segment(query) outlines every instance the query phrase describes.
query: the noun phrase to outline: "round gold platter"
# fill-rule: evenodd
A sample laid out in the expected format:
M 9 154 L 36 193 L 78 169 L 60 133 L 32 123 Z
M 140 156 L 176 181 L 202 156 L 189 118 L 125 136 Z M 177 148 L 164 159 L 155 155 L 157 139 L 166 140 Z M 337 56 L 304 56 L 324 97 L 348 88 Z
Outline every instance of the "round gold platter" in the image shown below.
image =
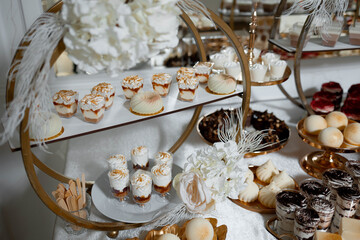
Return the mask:
M 263 155 L 274 152 L 278 151 L 285 147 L 290 137 L 290 128 L 285 124 L 289 134 L 288 134 L 287 138 L 284 139 L 277 144 L 273 146 L 267 147 L 261 150 L 245 154 L 244 158 L 251 158 L 256 156 Z M 205 138 L 202 133 L 199 126 L 204 119 L 205 118 L 219 111 L 224 110 L 224 111 L 229 110 L 235 110 L 230 108 L 231 109 L 219 109 L 209 113 L 199 118 L 196 127 L 197 132 L 201 138 L 204 142 L 210 145 L 213 145 L 214 142 L 212 142 Z
M 270 79 L 270 81 L 255 82 L 251 81 L 251 86 L 268 86 L 277 85 L 282 83 L 286 81 L 287 81 L 291 74 L 291 69 L 287 66 L 284 73 L 283 77 L 280 79 L 275 79 L 277 80 Z M 243 83 L 242 80 L 239 80 L 240 85 L 241 84 Z
M 318 151 L 307 154 L 303 158 L 298 161 L 303 170 L 308 174 L 319 179 L 321 179 L 323 172 L 329 168 L 333 168 L 344 169 L 347 158 L 335 153 L 353 153 L 360 152 L 360 147 L 349 145 L 344 142 L 339 148 L 328 147 L 324 146 L 318 141 L 317 136 L 313 136 L 306 133 L 304 129 L 304 119 L 298 121 L 297 128 L 298 133 L 302 140 L 311 146 L 319 149 L 323 151 Z M 349 119 L 349 123 L 353 123 L 354 121 Z
M 275 212 L 275 208 L 269 208 L 261 204 L 260 201 L 256 200 L 256 201 L 250 203 L 244 202 L 238 199 L 233 199 L 229 198 L 230 200 L 241 207 L 250 211 L 251 211 L 264 214 L 274 214 Z M 269 184 L 266 183 L 261 181 L 257 178 L 255 173 L 258 166 L 249 166 L 249 168 L 254 174 L 254 182 L 258 185 L 260 189 L 265 186 Z M 299 187 L 296 181 L 294 180 L 296 189 L 299 189 Z

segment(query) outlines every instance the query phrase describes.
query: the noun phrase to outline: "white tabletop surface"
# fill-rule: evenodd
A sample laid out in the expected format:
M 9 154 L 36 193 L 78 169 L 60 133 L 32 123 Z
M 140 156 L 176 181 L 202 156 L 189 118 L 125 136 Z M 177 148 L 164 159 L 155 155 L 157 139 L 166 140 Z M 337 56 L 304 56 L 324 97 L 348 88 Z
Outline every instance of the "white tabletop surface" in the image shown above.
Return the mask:
M 83 171 L 89 180 L 95 180 L 107 167 L 106 160 L 109 155 L 121 152 L 130 158 L 130 149 L 139 145 L 146 145 L 150 150 L 150 156 L 161 150 L 168 150 L 185 128 L 194 111 L 190 109 L 185 111 L 119 128 L 69 140 L 69 149 L 67 155 L 67 161 L 65 169 L 65 174 L 71 177 L 79 177 Z M 251 164 L 260 165 L 270 158 L 280 170 L 285 170 L 298 182 L 309 177 L 299 166 L 298 160 L 308 153 L 316 150 L 300 140 L 296 130 L 296 124 L 304 115 L 304 111 L 296 107 L 287 100 L 274 100 L 254 103 L 251 104 L 251 108 L 262 111 L 267 110 L 286 122 L 291 130 L 291 137 L 286 147 L 278 152 L 243 160 L 245 164 Z M 242 240 L 259 239 L 274 239 L 265 229 L 265 223 L 274 214 L 260 214 L 246 210 L 227 200 L 217 205 L 214 214 L 220 224 L 226 224 L 228 228 L 227 240 L 238 240 L 240 235 Z M 187 157 L 196 149 L 207 146 L 198 135 L 195 128 L 187 140 L 174 155 L 174 163 L 183 167 Z M 62 222 L 58 217 L 54 232 L 54 239 L 107 239 L 104 232 L 89 231 L 78 237 L 68 236 L 64 230 Z M 220 108 L 235 107 L 240 105 L 239 98 L 232 98 L 204 106 L 202 115 Z M 110 221 L 106 217 L 102 216 L 93 206 L 91 219 L 103 221 Z M 343 154 L 349 159 L 359 158 L 359 155 L 350 154 Z

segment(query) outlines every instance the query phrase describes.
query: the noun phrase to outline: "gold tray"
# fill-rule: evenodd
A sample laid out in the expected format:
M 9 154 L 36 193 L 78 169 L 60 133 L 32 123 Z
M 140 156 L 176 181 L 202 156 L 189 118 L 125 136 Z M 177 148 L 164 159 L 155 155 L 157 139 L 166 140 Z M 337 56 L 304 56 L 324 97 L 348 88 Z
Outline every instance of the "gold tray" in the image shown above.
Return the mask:
M 275 217 L 273 217 L 266 222 L 265 226 L 268 232 L 273 235 L 276 239 L 282 239 L 280 240 L 289 239 L 297 240 L 297 238 L 292 234 L 288 233 L 280 234 L 276 232 L 276 228 L 275 226 L 277 219 L 276 215 Z
M 261 82 L 255 82 L 251 81 L 251 86 L 268 86 L 277 85 L 282 83 L 286 81 L 287 81 L 291 74 L 291 69 L 287 66 L 284 73 L 283 77 L 281 79 L 273 80 Z M 244 82 L 241 80 L 239 80 L 239 83 L 241 84 Z
M 265 150 L 261 150 L 245 154 L 244 157 L 247 158 L 251 158 L 256 156 L 263 155 L 278 151 L 285 147 L 288 142 L 290 138 L 290 133 L 291 135 L 290 128 L 285 124 L 287 129 L 289 133 L 289 135 L 287 139 L 285 139 L 281 142 L 273 147 L 267 148 Z M 202 140 L 209 145 L 213 146 L 213 143 L 207 140 L 202 134 L 199 128 L 199 126 L 203 119 L 208 116 L 218 111 L 220 111 L 220 109 L 218 109 L 203 116 L 199 118 L 199 119 L 196 126 L 196 130 Z M 225 110 L 234 110 L 230 108 L 231 109 L 222 109 Z
M 182 227 L 179 227 L 179 226 L 175 224 L 170 226 L 164 226 L 162 229 L 158 230 L 153 230 L 149 231 L 145 238 L 145 240 L 157 240 L 160 236 L 165 234 L 167 233 L 171 233 L 175 235 L 179 236 L 180 239 L 185 240 L 186 240 L 186 237 L 182 235 L 184 235 L 185 230 L 187 223 L 191 220 L 187 220 Z M 214 236 L 213 240 L 224 240 L 226 239 L 227 231 L 227 226 L 225 225 L 217 226 L 217 219 L 213 218 L 206 218 L 211 224 L 213 226 L 214 230 Z M 132 238 L 130 239 L 126 239 L 129 240 L 141 240 L 138 238 Z
M 275 208 L 269 208 L 261 204 L 259 200 L 253 201 L 255 202 L 249 202 L 251 203 L 244 202 L 238 199 L 233 199 L 229 198 L 230 200 L 241 207 L 246 209 L 250 211 L 266 214 L 274 214 L 275 212 Z M 268 184 L 261 181 L 257 178 L 255 173 L 258 166 L 249 166 L 249 168 L 254 174 L 254 182 L 261 188 L 267 185 L 269 185 Z M 299 187 L 296 181 L 294 180 L 296 189 L 299 189 Z

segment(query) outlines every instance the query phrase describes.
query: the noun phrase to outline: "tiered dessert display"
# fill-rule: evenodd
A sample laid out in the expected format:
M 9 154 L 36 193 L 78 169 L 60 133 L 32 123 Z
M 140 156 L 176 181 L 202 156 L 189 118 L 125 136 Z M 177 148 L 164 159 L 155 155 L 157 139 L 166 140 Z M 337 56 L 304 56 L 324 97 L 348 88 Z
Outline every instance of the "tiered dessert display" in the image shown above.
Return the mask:
M 120 104 L 120 100 L 126 102 L 125 98 L 114 97 L 114 84 L 94 82 L 90 81 L 85 84 L 85 89 L 92 90 L 90 94 L 86 95 L 80 102 L 80 109 L 82 113 L 76 113 L 78 100 L 77 95 L 84 96 L 87 92 L 76 91 L 60 92 L 53 99 L 56 104 L 57 111 L 62 115 L 69 118 L 63 120 L 64 133 L 54 139 L 45 142 L 49 143 L 125 125 L 155 117 L 180 111 L 186 109 L 196 107 L 194 114 L 187 128 L 177 141 L 167 152 L 173 153 L 180 147 L 192 130 L 200 113 L 202 105 L 234 96 L 243 97 L 242 108 L 245 115 L 248 111 L 250 98 L 250 77 L 248 64 L 241 45 L 232 31 L 219 17 L 209 10 L 211 17 L 220 29 L 225 33 L 236 50 L 236 54 L 242 67 L 243 80 L 243 92 L 237 87 L 234 93 L 226 95 L 216 95 L 209 93 L 202 87 L 198 87 L 196 99 L 191 102 L 180 101 L 177 96 L 176 85 L 172 84 L 168 95 L 163 101 L 160 95 L 166 95 L 164 85 L 169 84 L 165 81 L 159 80 L 159 76 L 153 76 L 154 90 L 159 93 L 143 93 L 138 97 L 133 97 L 129 104 Z M 131 229 L 145 225 L 154 221 L 154 214 L 152 219 L 131 221 L 133 223 L 119 222 L 101 222 L 89 220 L 74 215 L 60 207 L 43 188 L 36 174 L 34 165 L 51 177 L 61 182 L 68 183 L 71 179 L 55 171 L 40 161 L 31 150 L 31 145 L 38 143 L 32 142 L 27 129 L 30 119 L 29 107 L 27 108 L 21 123 L 20 136 L 20 145 L 14 144 L 13 149 L 21 148 L 25 168 L 30 182 L 39 197 L 50 210 L 63 219 L 80 227 L 107 232 L 109 237 L 116 237 L 119 230 Z M 136 189 L 144 187 L 142 182 L 149 182 L 147 173 L 135 172 L 129 180 L 129 170 L 124 167 L 116 167 L 104 175 L 103 179 L 108 179 L 111 183 L 106 186 L 112 190 L 113 197 L 122 200 L 127 197 L 129 185 L 128 180 Z M 203 45 L 196 29 L 187 14 L 183 12 L 181 16 L 193 33 L 199 50 L 201 62 L 206 62 L 206 57 Z M 135 93 L 135 89 L 142 86 L 140 77 L 130 72 L 132 76 L 122 86 L 126 96 Z M 8 79 L 8 89 L 6 99 L 8 105 L 16 96 L 15 92 L 16 76 L 16 71 L 13 78 Z M 22 61 L 25 52 L 21 47 L 30 44 L 26 41 L 33 32 L 29 31 L 17 51 L 13 61 Z M 66 49 L 62 39 L 53 52 L 50 64 L 52 66 L 61 53 Z M 134 153 L 134 166 L 146 167 L 148 163 L 143 163 L 142 150 Z M 58 13 L 62 7 L 61 1 L 47 11 L 51 13 Z M 147 112 L 143 105 L 150 102 L 160 107 Z M 150 78 L 155 72 L 145 70 L 139 72 L 145 77 Z M 195 93 L 189 90 L 179 98 L 191 100 L 189 96 Z M 192 84 L 179 78 L 178 87 Z M 172 107 L 166 103 L 169 98 L 176 102 Z M 87 180 L 86 187 L 91 188 L 95 182 Z M 169 69 L 163 77 L 168 73 L 174 75 L 177 69 Z M 163 188 L 162 181 L 154 182 L 157 187 Z M 121 119 L 113 115 L 117 112 L 123 114 Z M 223 234 L 217 239 L 225 239 L 223 231 L 216 234 Z M 133 192 L 135 200 L 139 200 L 136 191 Z M 162 170 L 153 169 L 153 175 Z M 122 156 L 114 156 L 121 161 Z M 146 208 L 145 198 L 140 204 L 145 203 Z M 164 173 L 168 167 L 164 166 Z M 128 74 L 121 77 L 126 78 Z M 178 172 L 178 169 L 172 169 Z

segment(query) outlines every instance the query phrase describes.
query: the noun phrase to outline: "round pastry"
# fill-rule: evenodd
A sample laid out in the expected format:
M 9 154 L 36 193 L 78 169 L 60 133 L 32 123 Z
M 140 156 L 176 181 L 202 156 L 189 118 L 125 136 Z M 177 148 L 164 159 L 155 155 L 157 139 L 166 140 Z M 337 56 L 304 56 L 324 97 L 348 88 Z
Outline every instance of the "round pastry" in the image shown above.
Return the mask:
M 345 141 L 353 145 L 360 146 L 360 123 L 351 123 L 346 127 L 344 131 L 344 135 Z
M 291 189 L 295 189 L 295 181 L 284 171 L 281 172 L 281 173 L 272 177 L 271 182 L 271 183 L 275 183 L 280 189 L 291 188 Z
M 341 146 L 343 142 L 344 138 L 344 137 L 341 131 L 338 129 L 334 127 L 329 127 L 324 129 L 323 129 L 318 136 L 318 139 L 321 144 L 328 147 L 332 147 L 336 148 Z
M 257 200 L 259 192 L 259 188 L 257 184 L 253 182 L 247 182 L 248 185 L 247 186 L 244 190 L 239 193 L 238 199 L 244 202 L 253 202 Z
M 259 194 L 258 199 L 261 204 L 269 208 L 275 208 L 276 206 L 276 195 L 282 190 L 274 183 L 270 183 L 270 184 L 262 188 L 259 192 Z
M 47 139 L 54 137 L 60 134 L 62 131 L 63 126 L 60 117 L 56 114 L 49 112 L 48 113 L 44 112 L 37 112 L 32 115 L 32 118 L 36 118 L 34 122 L 38 123 L 41 122 L 47 123 L 40 126 L 36 126 L 39 124 L 30 125 L 29 131 L 29 135 L 30 139 L 34 140 Z M 46 121 L 47 117 L 48 121 Z
M 193 218 L 187 225 L 185 231 L 186 239 L 189 240 L 212 240 L 214 236 L 214 230 L 212 226 L 208 220 L 201 218 Z
M 268 160 L 268 161 L 260 166 L 256 169 L 256 175 L 259 180 L 266 183 L 270 183 L 271 178 L 275 175 L 279 174 L 279 170 L 274 166 L 271 160 Z
M 141 114 L 147 115 L 154 114 L 161 112 L 163 107 L 163 102 L 161 97 L 158 93 L 149 91 L 147 92 L 140 92 L 136 94 L 131 98 L 130 105 L 132 111 L 136 113 Z
M 346 129 L 345 128 L 348 124 L 348 120 L 347 116 L 343 113 L 338 111 L 334 111 L 334 112 L 329 113 L 325 118 L 328 127 L 333 127 L 337 128 L 342 131 L 342 130 Z
M 236 88 L 236 81 L 232 76 L 225 74 L 211 74 L 208 81 L 208 87 L 212 92 L 220 94 L 228 94 L 234 92 Z
M 327 128 L 327 123 L 325 119 L 321 116 L 317 115 L 312 115 L 308 117 L 307 117 L 304 122 L 304 128 L 307 133 L 313 135 L 318 135 L 320 132 L 322 130 L 326 128 Z
M 181 239 L 177 236 L 173 234 L 169 233 L 162 235 L 157 239 L 160 240 L 179 240 Z

